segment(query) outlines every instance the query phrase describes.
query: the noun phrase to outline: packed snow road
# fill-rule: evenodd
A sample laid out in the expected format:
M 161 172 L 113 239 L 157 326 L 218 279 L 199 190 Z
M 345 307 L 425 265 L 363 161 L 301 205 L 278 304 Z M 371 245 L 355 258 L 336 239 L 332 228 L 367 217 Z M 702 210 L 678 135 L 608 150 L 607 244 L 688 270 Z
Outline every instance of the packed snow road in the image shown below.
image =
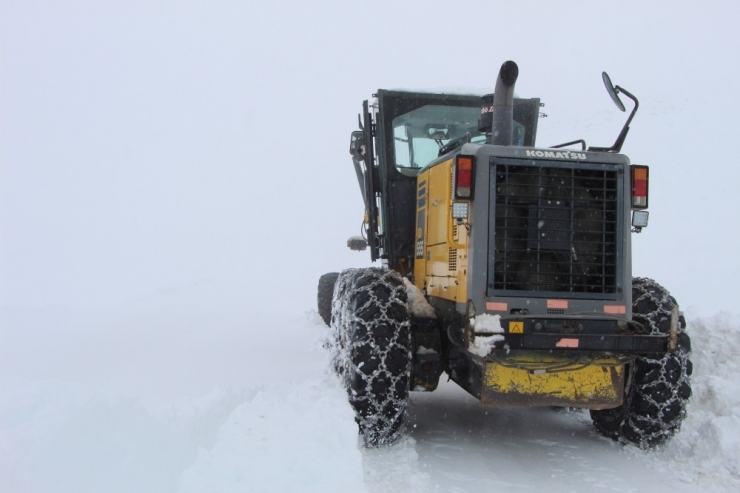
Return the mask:
M 411 418 L 419 465 L 429 474 L 431 484 L 443 491 L 536 491 L 638 491 L 649 488 L 659 491 L 696 491 L 696 484 L 687 483 L 670 470 L 656 471 L 650 463 L 649 456 L 631 446 L 624 447 L 600 436 L 594 430 L 587 412 L 546 409 L 484 408 L 452 383 L 447 383 L 437 395 L 414 395 Z
M 260 492 L 265 491 L 366 492 L 564 491 L 737 491 L 740 486 L 740 385 L 734 377 L 740 369 L 740 323 L 725 314 L 691 323 L 695 345 L 694 398 L 681 434 L 660 450 L 645 452 L 604 439 L 594 431 L 586 412 L 545 409 L 485 408 L 452 383 L 443 382 L 433 394 L 412 393 L 409 437 L 387 449 L 360 450 L 351 409 L 335 378 L 327 371 L 327 353 L 321 346 L 328 330 L 315 313 L 276 316 L 261 321 L 239 313 L 223 314 L 218 320 L 208 314 L 156 308 L 128 308 L 119 312 L 79 313 L 2 312 L 0 339 L 0 492 Z

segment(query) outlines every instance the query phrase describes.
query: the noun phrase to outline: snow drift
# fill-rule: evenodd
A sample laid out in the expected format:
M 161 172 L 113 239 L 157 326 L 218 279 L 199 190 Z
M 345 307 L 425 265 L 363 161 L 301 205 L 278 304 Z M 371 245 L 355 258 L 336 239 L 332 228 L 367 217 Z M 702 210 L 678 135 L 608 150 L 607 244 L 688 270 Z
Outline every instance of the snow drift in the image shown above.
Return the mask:
M 735 491 L 740 485 L 740 382 L 735 378 L 740 367 L 740 319 L 726 314 L 688 321 L 694 345 L 694 395 L 681 432 L 664 447 L 648 453 L 598 436 L 584 412 L 556 413 L 548 410 L 484 409 L 452 384 L 442 383 L 436 392 L 412 395 L 409 426 L 411 437 L 388 449 L 360 450 L 356 425 L 344 391 L 328 371 L 328 356 L 321 346 L 329 331 L 313 312 L 303 319 L 279 318 L 258 325 L 266 340 L 255 344 L 255 332 L 209 331 L 223 347 L 220 352 L 201 347 L 201 353 L 168 360 L 170 386 L 187 389 L 190 376 L 181 369 L 196 366 L 203 377 L 214 363 L 247 369 L 242 385 L 212 386 L 210 391 L 156 402 L 131 392 L 134 382 L 97 379 L 93 371 L 85 378 L 58 364 L 56 378 L 29 375 L 21 365 L 3 367 L 0 383 L 0 490 L 22 492 L 130 492 L 281 491 L 374 492 L 447 490 L 478 491 L 482 485 L 526 490 L 545 485 L 554 492 L 593 487 L 605 490 L 668 486 L 676 492 L 700 489 Z M 63 347 L 53 357 L 70 365 L 84 353 L 106 350 L 100 341 L 96 345 Z M 143 329 L 131 326 L 127 335 L 141 346 L 156 344 L 164 354 L 169 337 L 160 340 L 144 334 L 156 330 L 146 324 Z M 33 327 L 4 327 L 0 331 L 5 361 L 21 336 L 7 337 L 10 329 L 38 339 Z M 129 358 L 118 363 L 118 372 L 132 375 L 138 385 L 146 385 L 132 369 L 145 363 L 133 343 Z M 543 461 L 537 471 L 529 468 L 525 481 L 519 463 L 533 458 Z M 268 374 L 277 356 L 284 367 L 276 380 Z M 169 395 L 165 384 L 155 384 L 161 395 Z M 272 342 L 275 351 L 266 353 L 259 348 Z M 164 329 L 173 320 L 156 320 Z M 229 346 L 240 345 L 240 351 L 230 353 Z M 90 334 L 82 329 L 79 335 L 89 340 Z M 64 337 L 75 336 L 69 326 Z M 212 374 L 213 382 L 224 378 Z
M 710 472 L 730 480 L 740 480 L 740 379 L 740 317 L 721 312 L 713 317 L 689 320 L 688 329 L 693 342 L 692 359 L 695 368 L 692 378 L 693 395 L 680 433 L 666 445 L 663 451 L 656 454 L 661 461 L 672 457 L 682 469 L 700 477 Z

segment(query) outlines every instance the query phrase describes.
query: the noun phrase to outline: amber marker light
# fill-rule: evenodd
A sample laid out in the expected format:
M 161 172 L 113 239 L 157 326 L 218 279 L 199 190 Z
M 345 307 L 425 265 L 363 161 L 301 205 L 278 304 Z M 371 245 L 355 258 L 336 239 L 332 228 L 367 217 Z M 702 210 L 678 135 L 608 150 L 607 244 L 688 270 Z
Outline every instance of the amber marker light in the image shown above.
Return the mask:
M 454 176 L 455 178 L 454 190 L 455 190 L 455 199 L 472 199 L 473 193 L 473 175 L 474 165 L 472 156 L 464 156 L 458 155 L 456 159 Z

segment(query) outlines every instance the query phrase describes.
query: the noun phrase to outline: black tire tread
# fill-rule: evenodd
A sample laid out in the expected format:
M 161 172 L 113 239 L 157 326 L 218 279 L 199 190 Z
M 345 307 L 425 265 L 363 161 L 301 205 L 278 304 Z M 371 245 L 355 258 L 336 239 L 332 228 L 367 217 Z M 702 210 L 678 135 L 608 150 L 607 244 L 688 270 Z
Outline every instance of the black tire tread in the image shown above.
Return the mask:
M 689 356 L 691 348 L 690 338 L 685 332 L 685 317 L 679 315 L 677 350 L 657 358 L 644 356 L 638 358 L 628 367 L 628 384 L 625 390 L 625 402 L 617 408 L 605 410 L 592 410 L 591 414 L 595 427 L 604 435 L 616 440 L 625 440 L 636 444 L 642 448 L 652 447 L 663 443 L 677 432 L 686 415 L 686 405 L 691 395 L 690 378 L 692 366 Z M 651 279 L 636 277 L 633 281 L 633 320 L 641 323 L 650 334 L 669 334 L 672 309 L 678 304 L 667 290 Z
M 411 332 L 406 290 L 402 278 L 395 272 L 377 268 L 344 270 L 337 280 L 336 295 L 333 303 L 331 324 L 334 336 L 334 366 L 348 392 L 349 400 L 356 412 L 356 418 L 365 446 L 376 447 L 393 443 L 405 432 L 411 368 Z

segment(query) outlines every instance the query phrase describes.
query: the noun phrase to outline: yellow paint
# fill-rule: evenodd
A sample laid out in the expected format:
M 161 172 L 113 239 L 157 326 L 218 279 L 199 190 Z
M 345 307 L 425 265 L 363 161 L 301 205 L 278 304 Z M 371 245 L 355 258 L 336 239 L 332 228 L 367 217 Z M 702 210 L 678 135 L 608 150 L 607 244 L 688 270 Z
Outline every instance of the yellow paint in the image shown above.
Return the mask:
M 509 328 L 508 332 L 511 333 L 523 333 L 524 331 L 524 323 L 520 321 L 510 321 L 509 324 Z
M 430 174 L 427 186 L 428 190 L 427 200 L 428 222 L 427 237 L 429 245 L 434 245 L 446 243 L 447 233 L 447 215 L 450 214 L 450 201 L 449 178 L 452 171 L 452 165 L 453 161 L 451 159 L 429 169 Z
M 455 222 L 451 217 L 451 183 L 453 160 L 451 159 L 423 171 L 417 178 L 417 188 L 417 222 L 419 218 L 418 211 L 424 211 L 424 224 L 416 224 L 417 235 L 416 240 L 423 239 L 424 243 L 423 259 L 416 258 L 414 262 L 414 276 L 417 287 L 426 290 L 428 295 L 458 302 L 467 302 L 467 269 L 468 263 L 467 246 L 468 240 L 467 229 L 463 226 L 455 226 Z M 425 187 L 426 193 L 423 197 L 419 197 L 418 192 Z M 420 198 L 425 201 L 420 205 Z
M 420 174 L 417 179 L 417 218 L 415 243 L 422 239 L 424 246 L 422 253 L 422 258 L 417 258 L 415 253 L 414 268 L 414 277 L 416 286 L 420 289 L 425 289 L 426 285 L 426 269 L 428 246 L 428 240 L 426 236 L 426 229 L 428 221 L 428 213 L 429 200 L 428 193 L 424 193 L 423 197 L 419 197 L 419 193 L 422 189 L 426 189 L 430 178 L 430 172 L 428 168 Z M 423 216 L 424 221 L 423 225 L 419 223 L 419 213 L 423 211 L 425 213 Z M 424 202 L 420 201 L 424 198 Z
M 453 199 L 453 194 L 452 189 L 453 183 L 452 174 L 454 169 L 451 165 L 449 172 L 446 173 L 447 183 L 446 189 L 450 191 L 449 195 L 448 212 L 446 215 L 446 222 L 445 226 L 446 236 L 446 241 L 448 246 L 453 249 L 465 249 L 467 245 L 464 243 L 458 242 L 459 234 L 455 235 L 455 224 L 456 220 L 452 218 L 451 210 Z M 458 231 L 461 226 L 458 226 Z
M 615 360 L 612 365 L 598 366 L 594 365 L 579 369 L 554 373 L 534 374 L 524 369 L 508 367 L 497 363 L 485 363 L 484 384 L 493 392 L 497 394 L 508 394 L 526 399 L 530 397 L 532 402 L 536 402 L 538 397 L 556 399 L 563 402 L 575 404 L 586 404 L 593 401 L 608 402 L 616 402 L 621 400 L 621 390 L 624 384 L 624 366 L 613 366 Z

